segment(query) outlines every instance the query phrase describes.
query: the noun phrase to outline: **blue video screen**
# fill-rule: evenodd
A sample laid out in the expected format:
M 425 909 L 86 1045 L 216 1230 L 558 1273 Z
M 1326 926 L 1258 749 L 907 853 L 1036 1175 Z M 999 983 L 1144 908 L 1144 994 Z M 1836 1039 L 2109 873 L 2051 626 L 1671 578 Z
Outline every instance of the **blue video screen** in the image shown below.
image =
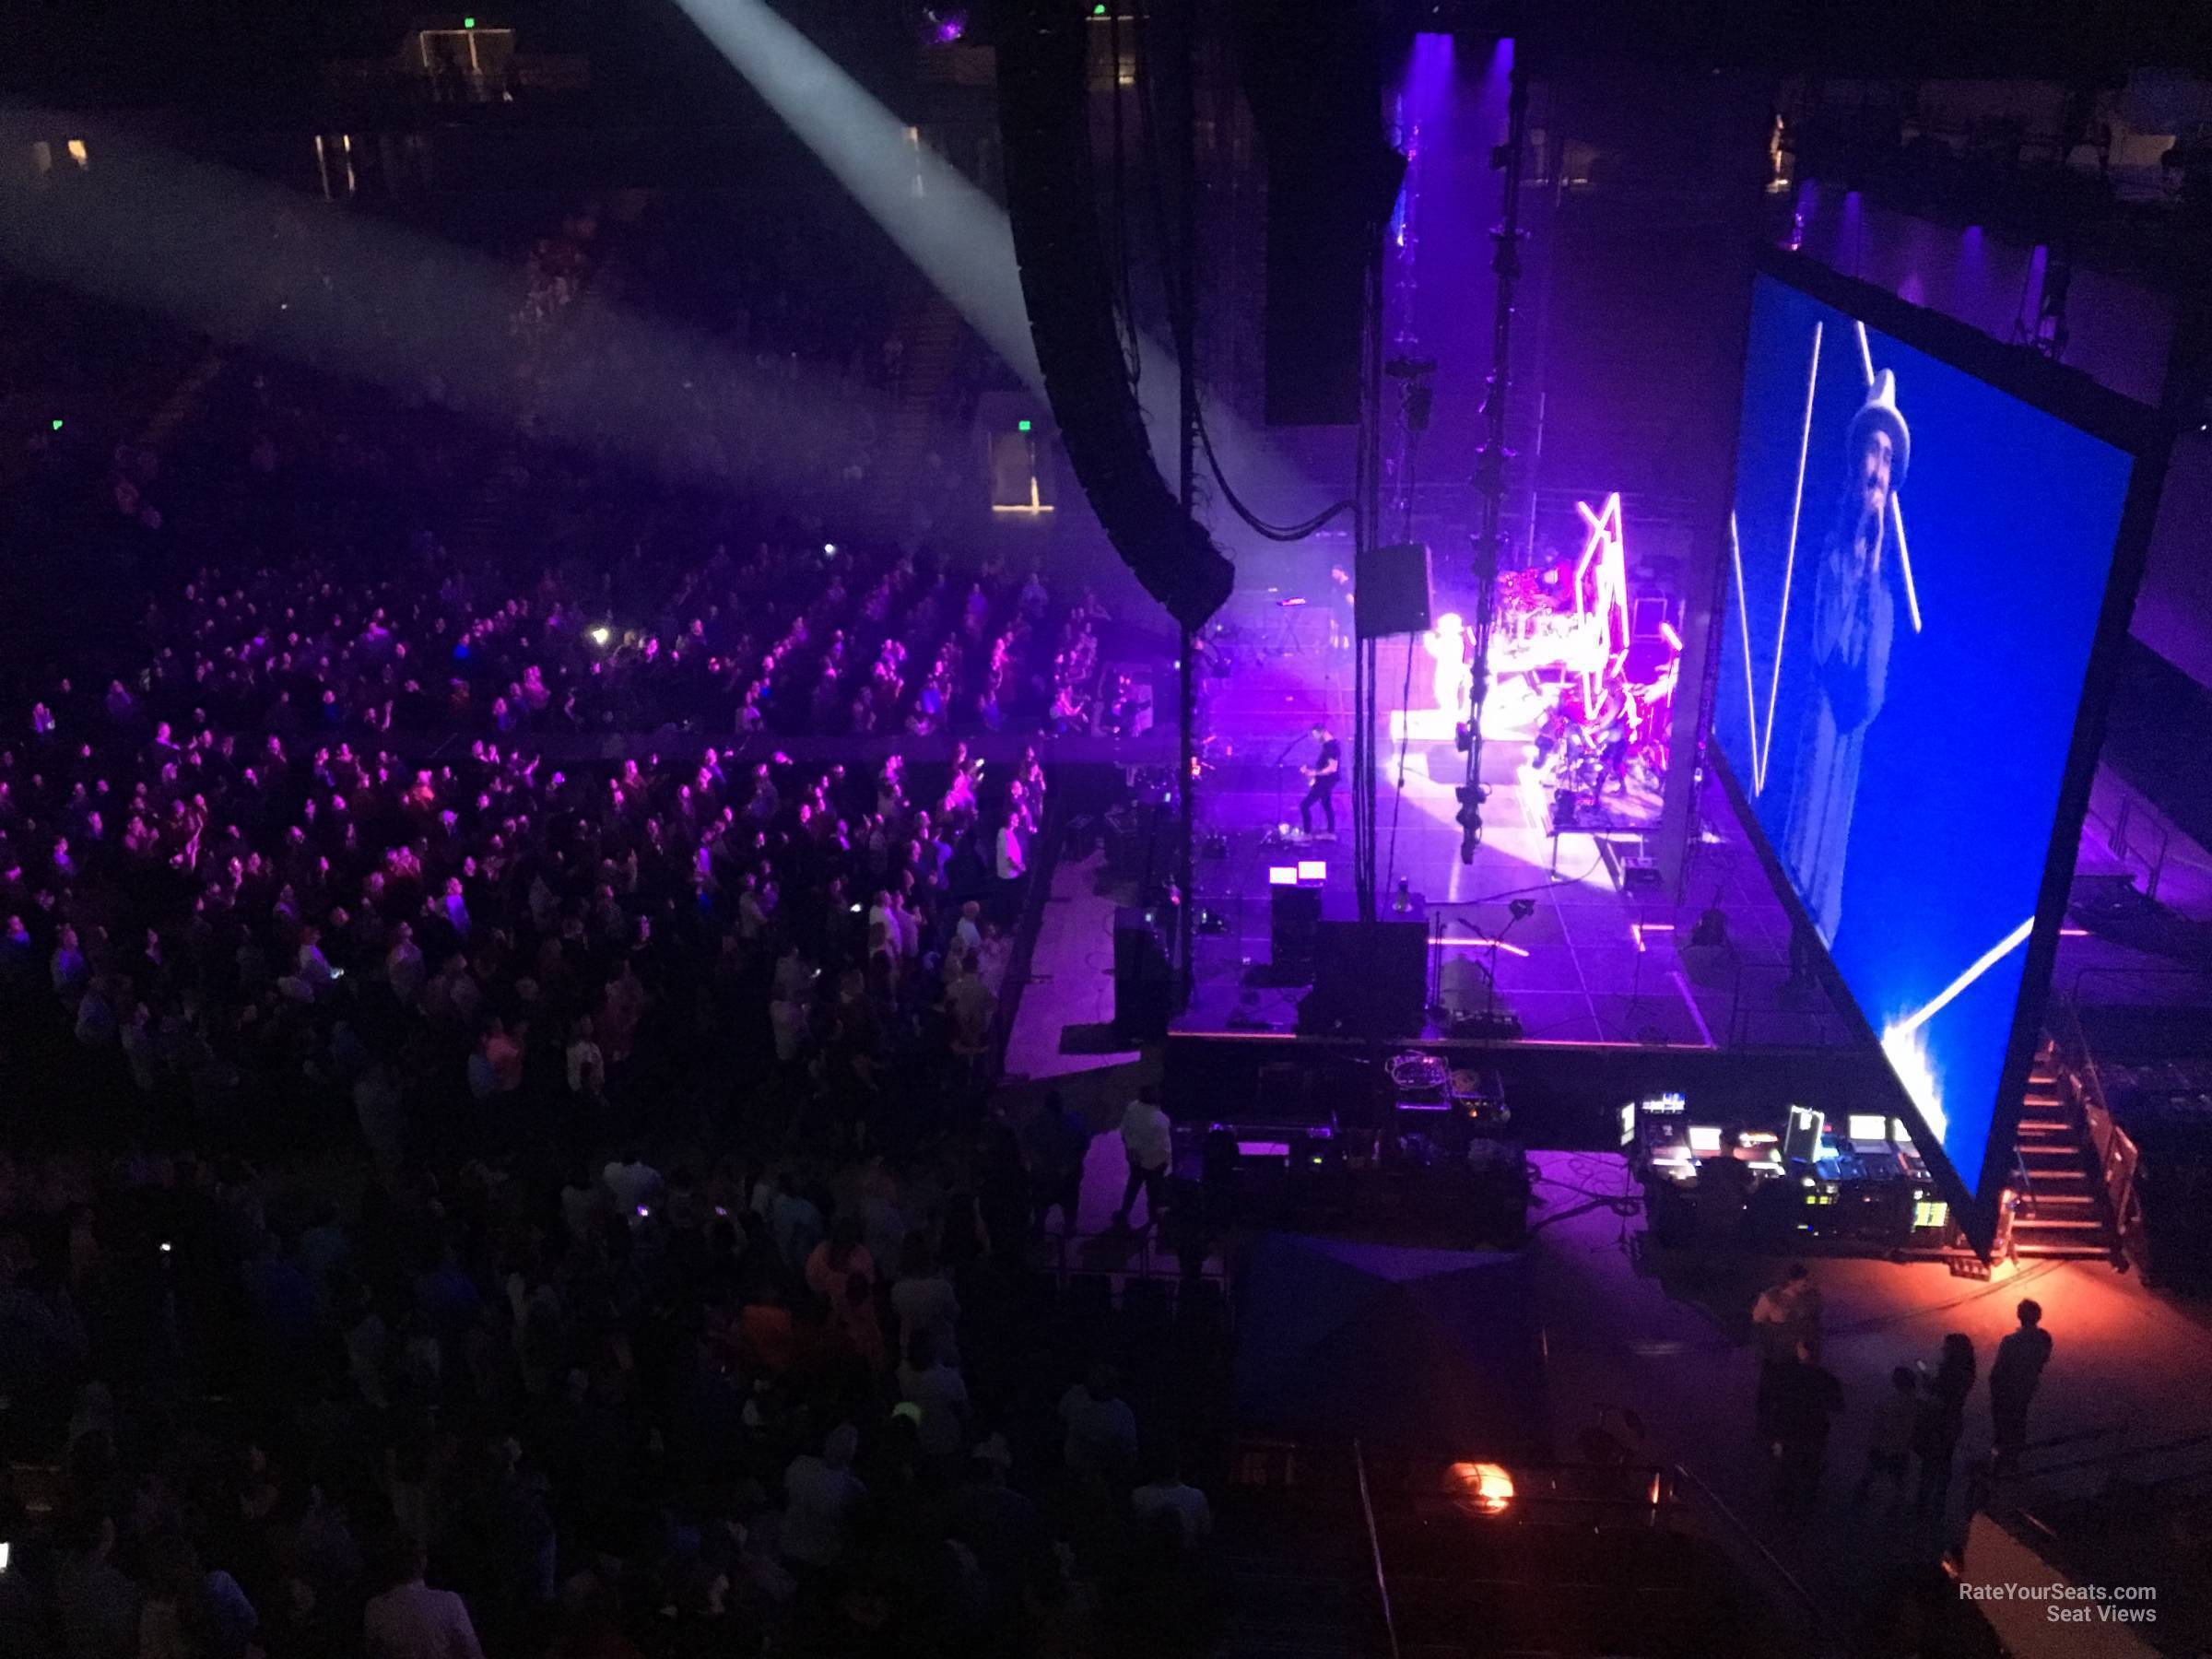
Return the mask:
M 1966 1188 L 1977 1197 L 2074 734 L 2135 461 L 2134 455 L 1762 273 L 1757 277 L 1750 326 L 1712 734 L 1772 853 L 1909 1097 Z

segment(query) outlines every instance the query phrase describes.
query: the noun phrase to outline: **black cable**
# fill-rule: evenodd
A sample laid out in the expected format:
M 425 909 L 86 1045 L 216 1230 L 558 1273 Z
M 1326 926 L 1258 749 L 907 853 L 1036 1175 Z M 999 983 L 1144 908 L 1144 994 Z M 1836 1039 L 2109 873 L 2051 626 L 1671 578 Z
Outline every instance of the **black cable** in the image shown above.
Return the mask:
M 1177 283 L 1159 157 L 1158 134 L 1159 126 L 1151 68 L 1152 25 L 1148 7 L 1139 0 L 1136 6 L 1139 39 L 1135 76 L 1138 98 L 1144 119 L 1146 156 L 1151 181 L 1149 192 L 1159 245 L 1162 291 L 1172 316 L 1185 300 Z M 1253 512 L 1233 490 L 1213 447 L 1200 399 L 1195 420 L 1198 440 L 1211 475 L 1230 506 L 1249 527 L 1267 540 L 1288 543 L 1307 539 L 1346 511 L 1357 509 L 1356 500 L 1338 501 L 1298 525 L 1274 525 Z M 1120 140 L 1119 63 L 1118 51 L 1114 65 L 1117 163 Z M 1124 307 L 1135 330 L 1133 297 L 1124 286 Z M 1108 15 L 1118 21 L 1118 8 Z
M 1549 876 L 1544 881 L 1509 889 L 1505 889 L 1471 900 L 1456 900 L 1440 901 L 1430 908 L 1449 910 L 1474 907 L 1533 892 L 1546 892 L 1558 887 L 1578 885 L 1593 877 L 1604 864 L 1602 853 L 1583 873 L 1573 877 Z
M 1201 405 L 1197 424 L 1198 438 L 1209 469 L 1228 503 L 1242 521 L 1263 537 L 1278 542 L 1294 542 L 1309 537 L 1347 511 L 1357 510 L 1358 500 L 1351 499 L 1341 500 L 1322 511 L 1312 518 L 1294 526 L 1277 526 L 1259 518 L 1238 496 L 1230 484 L 1212 444 Z

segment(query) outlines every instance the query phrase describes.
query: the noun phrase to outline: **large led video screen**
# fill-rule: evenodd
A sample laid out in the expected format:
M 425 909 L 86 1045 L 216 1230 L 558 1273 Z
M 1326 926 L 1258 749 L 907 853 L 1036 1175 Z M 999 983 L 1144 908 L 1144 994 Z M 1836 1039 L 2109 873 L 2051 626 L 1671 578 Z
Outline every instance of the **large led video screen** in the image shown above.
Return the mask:
M 2015 1047 L 2027 964 L 2136 455 L 1761 271 L 1753 295 L 1712 733 L 1771 855 L 1923 1122 L 1970 1194 L 1985 1198 L 1993 1116 Z

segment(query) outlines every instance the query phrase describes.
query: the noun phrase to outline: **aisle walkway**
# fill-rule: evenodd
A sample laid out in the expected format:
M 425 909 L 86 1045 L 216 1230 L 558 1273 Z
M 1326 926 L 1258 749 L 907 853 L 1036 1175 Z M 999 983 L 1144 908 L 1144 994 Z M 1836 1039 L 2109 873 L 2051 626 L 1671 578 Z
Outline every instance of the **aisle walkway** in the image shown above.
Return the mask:
M 1028 980 L 1008 1043 L 1004 1067 L 1009 1081 L 1054 1079 L 1133 1061 L 1138 1049 L 1113 1037 L 1113 895 L 1099 891 L 1106 857 L 1102 850 L 1081 861 L 1063 857 L 1054 867 L 1052 889 L 1044 905 Z

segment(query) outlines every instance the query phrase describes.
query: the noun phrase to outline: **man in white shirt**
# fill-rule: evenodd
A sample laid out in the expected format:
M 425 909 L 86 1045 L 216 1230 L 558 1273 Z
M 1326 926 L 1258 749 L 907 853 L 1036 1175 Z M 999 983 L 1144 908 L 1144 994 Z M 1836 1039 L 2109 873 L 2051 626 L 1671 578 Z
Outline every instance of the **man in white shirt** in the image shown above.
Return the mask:
M 1057 1411 L 1066 1430 L 1063 1455 L 1067 1469 L 1078 1475 L 1097 1475 L 1111 1480 L 1126 1480 L 1135 1464 L 1139 1443 L 1138 1427 L 1133 1408 L 1120 1396 L 1117 1374 L 1112 1367 L 1102 1362 L 1092 1365 L 1088 1380 L 1072 1385 L 1062 1397 Z
M 630 1148 L 616 1160 L 610 1160 L 602 1171 L 602 1181 L 615 1199 L 618 1213 L 635 1220 L 641 1208 L 649 1206 L 664 1183 L 659 1171 L 644 1161 L 639 1152 Z
M 980 927 L 982 905 L 974 900 L 963 904 L 952 932 L 951 946 L 953 950 L 963 955 L 979 955 L 982 944 Z
M 866 1487 L 849 1470 L 859 1445 L 858 1431 L 845 1423 L 830 1431 L 821 1456 L 803 1455 L 794 1460 L 783 1475 L 786 1508 L 779 1542 L 786 1559 L 804 1567 L 825 1570 L 835 1567 L 842 1557 L 850 1517 L 865 1496 Z
M 423 1577 L 428 1557 L 418 1543 L 411 1546 L 408 1577 L 368 1602 L 363 1614 L 364 1651 L 370 1659 L 484 1659 L 466 1606 L 457 1594 L 426 1588 Z
M 939 1361 L 935 1342 L 925 1330 L 910 1339 L 905 1361 L 896 1373 L 901 1398 L 921 1408 L 915 1434 L 917 1448 L 924 1459 L 942 1463 L 959 1452 L 964 1441 L 971 1400 L 960 1371 Z
M 565 1052 L 567 1080 L 571 1094 L 595 1098 L 605 1089 L 606 1071 L 603 1053 L 594 1041 L 592 1021 L 586 1017 L 577 1021 Z
M 394 928 L 395 942 L 387 953 L 386 963 L 387 978 L 394 997 L 403 1004 L 411 1003 L 425 982 L 426 970 L 422 952 L 413 940 L 411 924 L 402 921 Z
M 788 1065 L 797 1058 L 806 1034 L 806 1011 L 796 1002 L 778 998 L 770 1005 L 770 1022 L 778 1064 Z
M 1122 1200 L 1115 1213 L 1116 1226 L 1125 1228 L 1130 1224 L 1131 1211 L 1140 1191 L 1144 1194 L 1147 1207 L 1147 1227 L 1156 1223 L 1172 1153 L 1172 1124 L 1159 1103 L 1158 1088 L 1147 1085 L 1126 1109 L 1120 1128 L 1129 1171 Z
M 1009 817 L 994 836 L 995 875 L 997 878 L 996 920 L 1008 925 L 1020 914 L 1024 882 L 1027 875 L 1026 841 L 1018 818 Z
M 1141 1523 L 1148 1524 L 1162 1513 L 1175 1516 L 1185 1549 L 1194 1548 L 1211 1535 L 1212 1521 L 1209 1503 L 1204 1492 L 1183 1482 L 1172 1461 L 1162 1461 L 1153 1471 L 1150 1477 L 1132 1493 L 1132 1506 Z

